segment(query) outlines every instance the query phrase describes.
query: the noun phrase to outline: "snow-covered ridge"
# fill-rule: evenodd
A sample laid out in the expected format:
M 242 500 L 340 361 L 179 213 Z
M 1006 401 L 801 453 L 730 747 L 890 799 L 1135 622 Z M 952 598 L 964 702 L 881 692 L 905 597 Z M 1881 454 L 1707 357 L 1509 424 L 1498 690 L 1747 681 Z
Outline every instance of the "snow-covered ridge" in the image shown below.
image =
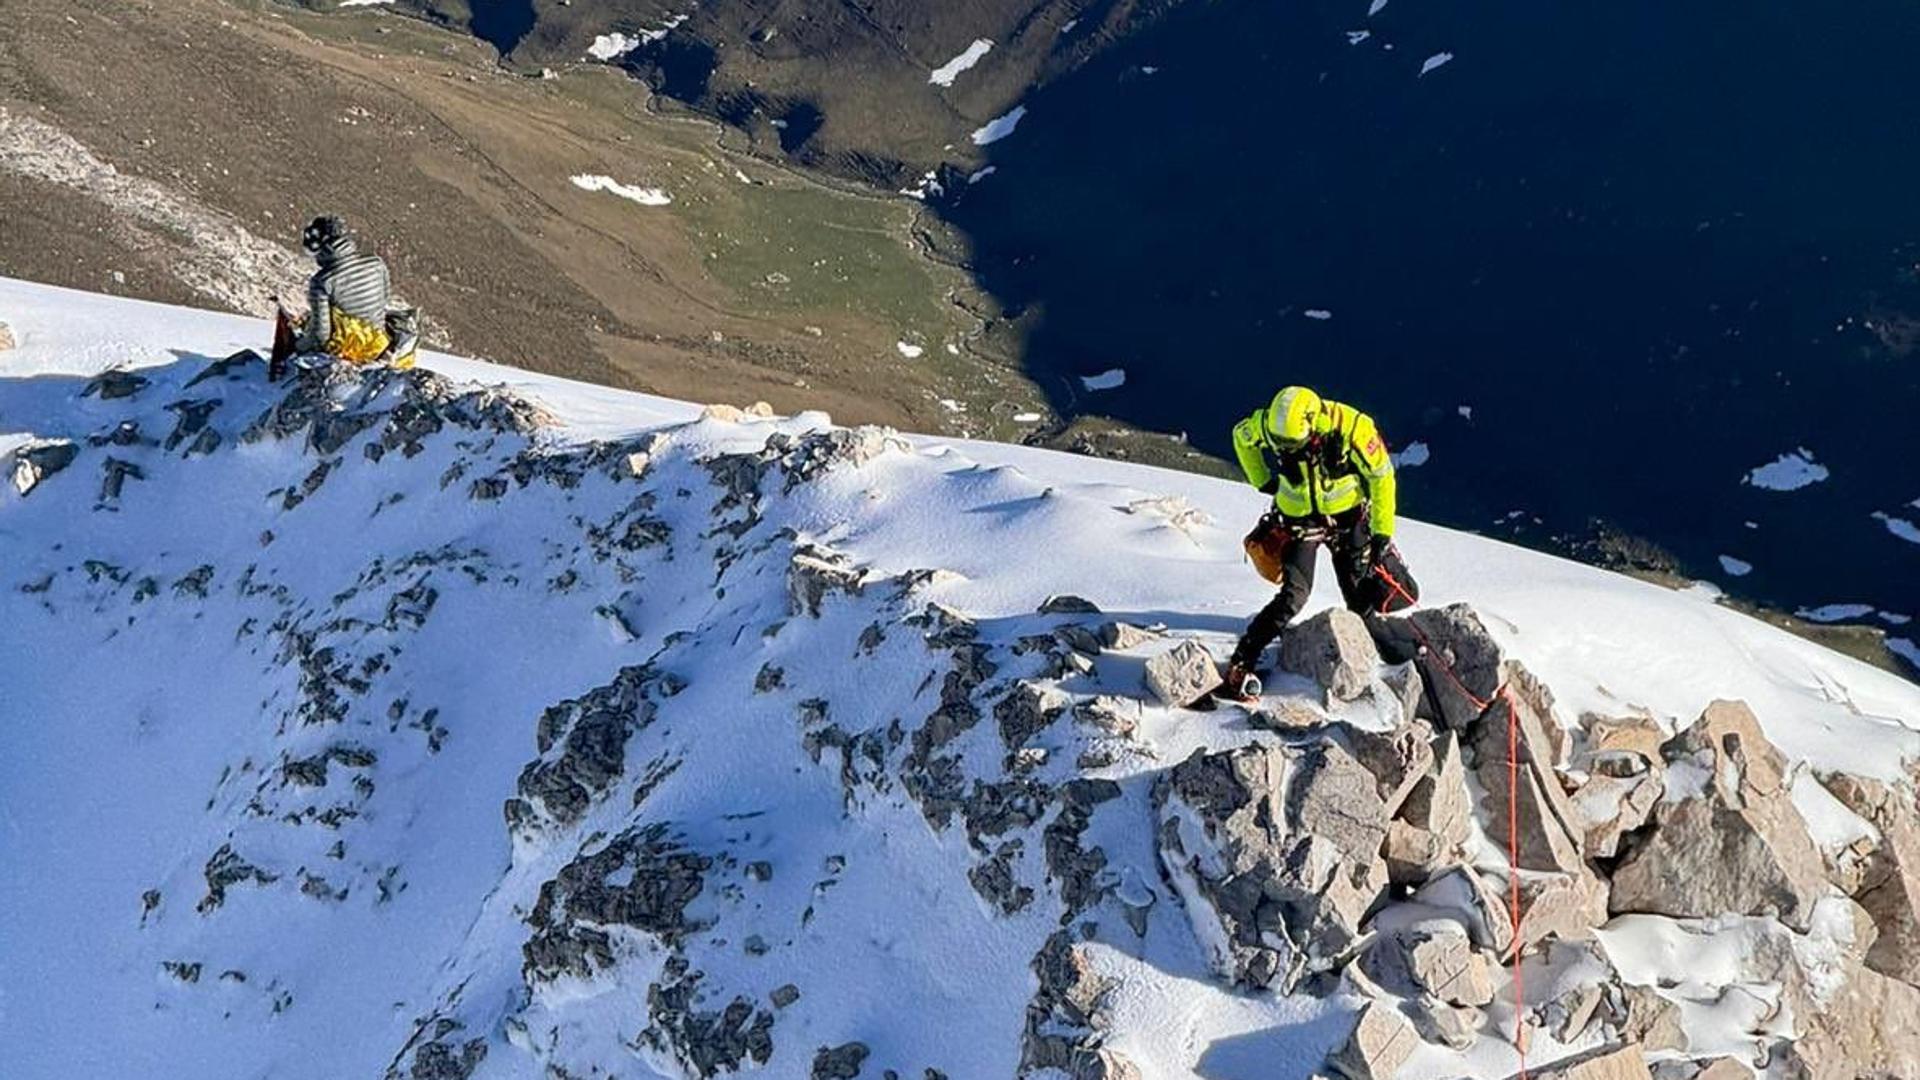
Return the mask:
M 1141 668 L 1184 640 L 1222 650 L 1266 589 L 1240 561 L 1238 536 L 1260 500 L 1235 484 L 1047 452 L 708 409 L 433 355 L 416 374 L 317 372 L 275 389 L 236 350 L 265 340 L 263 323 L 0 281 L 0 315 L 18 344 L 0 355 L 0 452 L 15 483 L 0 493 L 0 683 L 5 689 L 0 950 L 37 988 L 0 999 L 8 1075 L 123 1074 L 133 1062 L 204 1075 L 705 1075 L 736 1066 L 775 1076 L 1284 1075 L 1312 1073 L 1352 1029 L 1397 1031 L 1366 985 L 1332 929 L 1300 954 L 1236 943 L 1218 879 L 1234 818 L 1202 797 L 1219 769 L 1268 770 L 1291 791 L 1381 766 L 1364 748 L 1422 746 L 1381 675 L 1358 667 L 1352 701 L 1297 676 L 1275 679 L 1295 732 L 1256 731 L 1242 712 L 1190 713 L 1145 699 Z M 1895 834 L 1835 772 L 1898 784 L 1920 745 L 1920 689 L 1709 603 L 1505 545 L 1407 522 L 1402 541 L 1433 606 L 1470 601 L 1485 635 L 1553 691 L 1527 705 L 1575 732 L 1546 781 L 1576 783 L 1582 816 L 1721 795 L 1792 807 L 1835 872 L 1865 872 L 1851 845 Z M 1584 941 L 1546 941 L 1528 960 L 1529 1003 L 1543 1011 L 1535 1059 L 1587 1049 L 1640 1016 L 1678 1017 L 1695 1041 L 1652 1052 L 1675 1061 L 1777 1049 L 1809 1022 L 1775 1006 L 1895 991 L 1846 976 L 1864 950 L 1838 891 L 1803 878 L 1807 908 L 1700 918 L 1621 914 L 1599 933 L 1618 983 Z M 1619 765 L 1686 728 L 1718 697 L 1748 701 L 1788 774 L 1727 782 L 1710 746 L 1677 741 L 1660 784 Z M 1510 1074 L 1511 987 L 1493 970 L 1484 1003 L 1421 1015 L 1478 1025 L 1460 1050 L 1423 1036 L 1408 1051 L 1407 1076 Z M 1414 904 L 1372 905 L 1364 933 L 1425 956 L 1454 939 L 1392 920 L 1472 908 L 1474 869 L 1436 871 Z M 1625 994 L 1619 1018 L 1585 1030 L 1553 1011 L 1592 992 Z M 1645 719 L 1607 735 L 1582 715 Z M 1443 750 L 1427 773 L 1468 784 Z M 1479 865 L 1488 840 L 1454 839 Z M 1710 945 L 1712 969 L 1685 970 Z

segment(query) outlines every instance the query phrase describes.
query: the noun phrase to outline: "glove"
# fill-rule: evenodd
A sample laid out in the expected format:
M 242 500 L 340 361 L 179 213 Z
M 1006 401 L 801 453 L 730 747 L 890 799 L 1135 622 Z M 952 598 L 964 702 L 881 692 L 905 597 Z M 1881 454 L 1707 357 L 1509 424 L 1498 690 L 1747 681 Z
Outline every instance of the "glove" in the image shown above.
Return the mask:
M 1368 560 L 1370 565 L 1381 565 L 1392 543 L 1391 537 L 1383 534 L 1373 534 L 1370 539 L 1368 550 Z

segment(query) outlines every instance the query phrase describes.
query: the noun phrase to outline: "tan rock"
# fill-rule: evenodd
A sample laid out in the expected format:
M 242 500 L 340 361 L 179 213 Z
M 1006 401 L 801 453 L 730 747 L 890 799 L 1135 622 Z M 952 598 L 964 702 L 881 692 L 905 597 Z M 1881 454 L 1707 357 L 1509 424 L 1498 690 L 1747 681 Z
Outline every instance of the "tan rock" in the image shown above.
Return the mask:
M 1905 787 L 1858 777 L 1836 775 L 1822 781 L 1841 803 L 1873 825 L 1880 833 L 1880 843 L 1872 847 L 1861 867 L 1860 882 L 1852 894 L 1870 916 L 1879 934 L 1864 960 L 1869 968 L 1906 982 L 1920 984 L 1920 812 L 1916 812 L 1913 792 Z
M 1383 853 L 1390 883 L 1398 885 L 1417 885 L 1423 883 L 1436 873 L 1453 864 L 1457 859 L 1457 849 L 1435 834 L 1400 819 L 1389 821 Z
M 1755 1073 L 1748 1065 L 1733 1057 L 1721 1057 L 1708 1062 L 1698 1071 L 1693 1074 L 1690 1080 L 1754 1080 Z
M 1414 898 L 1419 903 L 1456 913 L 1467 929 L 1470 939 L 1476 947 L 1503 956 L 1510 954 L 1513 938 L 1513 926 L 1506 899 L 1502 892 L 1470 866 L 1459 864 L 1437 875 L 1415 893 Z
M 1352 754 L 1378 781 L 1381 798 L 1389 815 L 1397 812 L 1414 788 L 1434 765 L 1433 730 L 1424 720 L 1405 720 L 1391 731 L 1379 732 L 1342 725 L 1341 731 Z
M 1216 664 L 1205 648 L 1196 641 L 1185 640 L 1166 651 L 1149 658 L 1144 666 L 1144 680 L 1149 691 L 1165 706 L 1180 708 L 1194 703 L 1220 684 L 1220 675 Z
M 1620 988 L 1620 1000 L 1613 1003 L 1617 1011 L 1617 1030 L 1621 1039 L 1648 1052 L 1685 1051 L 1689 1043 L 1679 1006 L 1649 987 L 1628 985 Z
M 1610 858 L 1618 854 L 1622 838 L 1648 821 L 1665 792 L 1662 774 L 1649 771 L 1636 776 L 1625 778 L 1596 773 L 1591 775 L 1571 796 L 1586 823 L 1583 845 L 1584 852 L 1591 858 Z
M 1365 624 L 1358 615 L 1343 608 L 1330 608 L 1290 627 L 1281 638 L 1279 665 L 1282 670 L 1307 676 L 1323 687 L 1331 698 L 1351 702 L 1366 692 L 1381 661 L 1378 650 Z
M 1449 730 L 1433 744 L 1433 766 L 1412 788 L 1400 810 L 1400 817 L 1410 825 L 1435 835 L 1451 848 L 1464 845 L 1471 836 L 1472 820 L 1472 802 L 1457 734 Z
M 1583 747 L 1572 763 L 1576 771 L 1587 773 L 1587 779 L 1572 796 L 1587 824 L 1583 848 L 1588 858 L 1610 858 L 1617 854 L 1621 837 L 1645 824 L 1664 793 L 1665 765 L 1659 749 L 1664 738 L 1656 721 L 1644 715 L 1618 718 L 1586 717 L 1583 724 L 1585 735 Z
M 1360 1012 L 1354 1028 L 1345 1043 L 1329 1057 L 1326 1066 L 1331 1075 L 1349 1080 L 1392 1080 L 1406 1062 L 1419 1042 L 1419 1038 L 1413 1026 L 1394 1005 L 1383 1002 L 1370 1002 Z
M 1738 702 L 1716 702 L 1692 725 L 1665 745 L 1669 793 L 1691 786 L 1698 792 L 1664 802 L 1655 810 L 1653 833 L 1626 855 L 1613 874 L 1611 908 L 1615 914 L 1643 912 L 1681 917 L 1712 917 L 1728 913 L 1777 916 L 1796 930 L 1806 931 L 1814 904 L 1830 892 L 1823 860 L 1785 786 L 1784 757 L 1761 733 L 1751 711 Z
M 1840 1077 L 1890 1080 L 1920 1077 L 1920 989 L 1859 965 L 1853 968 L 1843 987 L 1812 1015 L 1801 1019 L 1804 1031 L 1787 1052 L 1778 1075 L 1803 1080 L 1827 1080 Z
M 1652 1080 L 1641 1046 L 1629 1045 L 1594 1050 L 1531 1069 L 1526 1074 L 1534 1080 Z
M 1524 952 L 1547 940 L 1579 941 L 1591 937 L 1593 930 L 1605 923 L 1608 917 L 1608 887 L 1606 881 L 1584 869 L 1574 874 L 1527 875 L 1522 878 L 1520 892 L 1520 948 Z
M 1370 944 L 1361 961 L 1362 970 L 1384 988 L 1403 997 L 1427 996 L 1452 1005 L 1485 1006 L 1494 999 L 1492 965 L 1485 954 L 1475 951 L 1465 929 L 1442 919 L 1385 932 Z
M 1485 1022 L 1485 1014 L 1477 1007 L 1453 1004 L 1436 998 L 1424 996 L 1406 1004 L 1404 1010 L 1413 1024 L 1417 1034 L 1426 1042 L 1458 1050 L 1465 1050 L 1477 1042 Z
M 17 343 L 11 327 L 6 322 L 0 322 L 0 351 L 5 351 L 15 348 Z
M 1577 809 L 1562 787 L 1555 766 L 1554 742 L 1542 713 L 1521 694 L 1499 695 L 1469 730 L 1477 778 L 1485 794 L 1480 819 L 1492 825 L 1487 829 L 1504 848 L 1509 810 L 1510 778 L 1518 777 L 1518 852 L 1513 853 L 1522 869 L 1574 873 L 1584 870 L 1581 848 L 1586 826 Z M 1521 670 L 1517 664 L 1508 663 L 1508 669 Z

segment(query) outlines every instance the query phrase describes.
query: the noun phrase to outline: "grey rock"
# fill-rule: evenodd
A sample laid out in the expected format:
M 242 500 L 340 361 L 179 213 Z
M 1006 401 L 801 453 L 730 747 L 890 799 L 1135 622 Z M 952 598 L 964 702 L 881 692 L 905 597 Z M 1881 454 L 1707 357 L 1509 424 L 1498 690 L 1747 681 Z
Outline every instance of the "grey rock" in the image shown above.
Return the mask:
M 1403 617 L 1374 618 L 1368 622 L 1380 654 L 1390 663 L 1416 661 L 1429 698 L 1435 705 L 1433 719 L 1444 727 L 1462 730 L 1479 717 L 1483 702 L 1489 701 L 1503 681 L 1503 654 L 1471 607 L 1463 603 L 1440 609 L 1424 609 Z
M 813 1061 L 810 1074 L 812 1080 L 852 1080 L 860 1075 L 864 1062 L 871 1052 L 864 1043 L 855 1041 L 829 1048 L 823 1047 L 818 1050 Z
M 150 384 L 150 379 L 118 368 L 103 373 L 91 380 L 81 392 L 81 397 L 97 397 L 102 401 L 131 397 Z
M 162 444 L 165 450 L 171 451 L 210 430 L 208 426 L 212 415 L 222 403 L 221 398 L 207 399 L 185 399 L 169 403 L 165 408 L 176 415 L 175 427 Z
M 1169 650 L 1149 658 L 1145 663 L 1144 676 L 1147 689 L 1161 702 L 1170 707 L 1184 707 L 1195 702 L 1219 685 L 1220 675 L 1214 660 L 1203 646 L 1193 640 L 1184 640 Z
M 264 366 L 266 362 L 255 350 L 244 349 L 211 363 L 186 383 L 186 388 L 190 388 L 202 382 L 216 379 L 227 381 L 249 377 L 251 373 L 249 369 L 256 365 Z
M 1118 651 L 1130 651 L 1144 646 L 1158 639 L 1161 635 L 1155 631 L 1139 627 L 1123 621 L 1110 621 L 1101 625 L 1098 631 L 1100 642 L 1106 649 Z
M 801 992 L 795 984 L 788 983 L 775 988 L 769 995 L 770 1000 L 776 1008 L 785 1008 L 800 1000 Z
M 1140 704 L 1137 699 L 1106 695 L 1099 695 L 1076 703 L 1072 709 L 1076 720 L 1108 735 L 1120 738 L 1131 738 L 1136 731 Z
M 505 496 L 509 488 L 508 480 L 498 476 L 477 479 L 469 486 L 469 498 L 478 501 L 495 501 Z
M 1066 700 L 1057 690 L 1022 680 L 994 706 L 993 713 L 1004 744 L 1009 751 L 1018 750 L 1033 737 L 1053 724 L 1066 710 Z
M 485 1039 L 475 1038 L 456 1046 L 438 1040 L 425 1043 L 416 1050 L 413 1060 L 406 1074 L 407 1080 L 467 1080 L 487 1057 L 488 1045 Z
M 1511 951 L 1513 939 L 1513 927 L 1506 897 L 1469 865 L 1461 864 L 1434 876 L 1413 895 L 1419 903 L 1444 910 L 1456 916 L 1466 927 L 1471 941 L 1476 948 L 1504 957 Z
M 843 554 L 813 545 L 802 545 L 796 549 L 791 557 L 787 576 L 790 615 L 819 617 L 824 599 L 836 592 L 858 595 L 863 591 L 866 575 L 865 571 L 852 565 L 850 559 Z
M 144 480 L 146 475 L 143 469 L 133 463 L 109 456 L 103 464 L 103 477 L 98 500 L 103 503 L 117 502 L 121 496 L 126 479 Z
M 68 467 L 77 457 L 78 447 L 67 441 L 34 444 L 20 449 L 14 455 L 12 481 L 17 491 L 23 496 L 30 494 L 42 481 Z
M 1417 785 L 1428 775 L 1434 765 L 1433 730 L 1424 720 L 1408 719 L 1390 731 L 1380 732 L 1344 725 L 1339 730 L 1342 740 L 1354 757 L 1377 781 L 1381 798 L 1389 815 L 1397 812 Z
M 693 1076 L 707 1078 L 739 1071 L 750 1061 L 763 1066 L 773 1054 L 772 1030 L 775 1017 L 742 995 L 735 995 L 718 1011 L 698 1007 L 708 996 L 701 988 L 705 973 L 691 970 L 686 960 L 677 954 L 667 959 L 660 982 L 650 985 L 647 994 L 649 1026 L 640 1033 L 641 1042 L 669 1055 Z
M 518 780 L 518 798 L 509 800 L 506 811 L 510 826 L 526 829 L 543 820 L 563 825 L 578 821 L 592 801 L 605 793 L 624 774 L 627 742 L 633 734 L 651 724 L 657 712 L 657 698 L 672 696 L 682 687 L 678 679 L 647 664 L 622 668 L 609 683 L 544 710 L 536 730 L 539 759 L 525 766 Z
M 605 927 L 626 926 L 652 935 L 673 946 L 695 928 L 686 917 L 686 908 L 702 893 L 712 858 L 686 848 L 665 822 L 627 829 L 594 852 L 580 854 L 543 885 L 527 922 L 534 932 L 523 946 L 524 969 L 528 980 L 549 981 L 564 974 L 585 978 L 613 963 L 613 951 Z
M 1484 952 L 1476 950 L 1464 926 L 1447 920 L 1431 920 L 1383 932 L 1372 941 L 1361 958 L 1362 971 L 1384 988 L 1402 997 L 1415 997 L 1423 994 L 1453 1005 L 1485 1006 L 1493 1000 L 1492 964 Z
M 1387 884 L 1387 870 L 1380 854 L 1388 823 L 1374 779 L 1341 747 L 1323 739 L 1300 747 L 1253 746 L 1212 754 L 1198 751 L 1156 784 L 1154 797 L 1160 823 L 1160 854 L 1168 875 L 1206 903 L 1189 905 L 1189 917 L 1200 923 L 1201 940 L 1223 942 L 1228 954 L 1212 957 L 1217 970 L 1242 986 L 1292 988 L 1305 973 L 1335 966 L 1355 943 L 1361 924 Z
M 1402 1011 L 1412 1022 L 1417 1033 L 1426 1042 L 1447 1047 L 1456 1051 L 1468 1049 L 1478 1041 L 1486 1017 L 1479 1007 L 1454 1004 L 1428 996 L 1421 996 L 1405 1004 Z
M 245 860 L 228 844 L 223 844 L 207 862 L 203 871 L 208 890 L 206 895 L 195 907 L 202 915 L 219 907 L 224 903 L 227 890 L 235 885 L 249 882 L 261 885 L 270 884 L 278 880 L 278 875 L 265 870 Z
M 1358 615 L 1343 608 L 1331 608 L 1287 628 L 1282 637 L 1278 663 L 1282 669 L 1311 678 L 1334 699 L 1351 702 L 1366 692 L 1380 663 L 1380 656 L 1365 624 Z
M 1048 597 L 1037 609 L 1039 614 L 1048 615 L 1099 614 L 1101 609 L 1093 602 L 1072 594 L 1061 594 Z
M 1400 817 L 1411 826 L 1433 835 L 1450 848 L 1457 848 L 1466 843 L 1471 835 L 1473 812 L 1471 795 L 1466 782 L 1466 773 L 1457 735 L 1450 730 L 1433 742 L 1433 767 L 1414 784 L 1400 810 Z

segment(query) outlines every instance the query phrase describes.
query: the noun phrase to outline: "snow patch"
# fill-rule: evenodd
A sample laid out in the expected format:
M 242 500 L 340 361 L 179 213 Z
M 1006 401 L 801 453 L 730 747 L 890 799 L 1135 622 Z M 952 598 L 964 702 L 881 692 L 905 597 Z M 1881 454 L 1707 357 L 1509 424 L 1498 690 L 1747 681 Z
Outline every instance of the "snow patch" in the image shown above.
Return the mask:
M 1422 441 L 1414 441 L 1409 443 L 1398 453 L 1391 455 L 1395 468 L 1406 468 L 1415 467 L 1425 464 L 1430 458 L 1430 449 L 1427 444 Z
M 1753 564 L 1729 555 L 1722 554 L 1717 557 L 1725 573 L 1734 577 L 1740 577 L 1748 575 L 1754 569 Z
M 611 62 L 636 50 L 644 45 L 663 39 L 671 31 L 686 21 L 688 15 L 680 14 L 669 17 L 658 29 L 643 30 L 631 35 L 616 31 L 596 36 L 587 51 L 591 58 L 605 62 Z
M 1121 387 L 1126 381 L 1126 373 L 1124 369 L 1114 368 L 1092 376 L 1082 376 L 1081 381 L 1088 391 L 1099 391 L 1115 389 Z
M 971 140 L 976 146 L 985 146 L 1011 135 L 1028 111 L 1026 105 L 1018 105 L 1007 113 L 990 121 L 972 133 Z
M 1014 422 L 1021 423 L 1033 423 L 1040 422 L 1043 418 L 1042 414 L 1031 412 L 1016 413 L 1012 418 Z
M 1454 54 L 1444 51 L 1432 55 L 1425 60 L 1418 74 L 1423 77 L 1445 65 L 1454 59 Z
M 1325 321 L 1332 319 L 1332 313 L 1329 309 L 1314 308 L 1304 310 L 1303 314 L 1306 318 L 1318 321 Z
M 1863 618 L 1873 613 L 1875 609 L 1871 604 L 1845 603 L 1834 603 L 1811 608 L 1800 608 L 1795 613 L 1799 618 L 1818 623 L 1833 623 Z
M 1898 538 L 1911 543 L 1920 544 L 1920 527 L 1908 519 L 1892 516 L 1884 512 L 1877 511 L 1872 514 L 1873 518 L 1881 522 L 1889 532 Z
M 1751 469 L 1743 481 L 1755 487 L 1777 491 L 1794 491 L 1828 479 L 1830 474 L 1827 468 L 1815 462 L 1812 452 L 1802 446 L 1794 451 L 1782 454 L 1771 463 Z
M 588 174 L 579 174 L 571 177 L 571 183 L 584 190 L 605 192 L 647 206 L 666 206 L 673 200 L 664 190 L 657 188 L 646 188 L 623 184 L 606 175 Z
M 1375 16 L 1387 6 L 1389 0 L 1371 0 L 1367 13 L 1368 18 Z
M 990 39 L 981 38 L 975 40 L 963 51 L 938 68 L 932 71 L 928 80 L 930 84 L 951 88 L 957 76 L 973 67 L 990 52 L 995 45 Z
M 908 359 L 915 359 L 924 354 L 924 347 L 903 340 L 896 342 L 896 347 L 901 356 Z

